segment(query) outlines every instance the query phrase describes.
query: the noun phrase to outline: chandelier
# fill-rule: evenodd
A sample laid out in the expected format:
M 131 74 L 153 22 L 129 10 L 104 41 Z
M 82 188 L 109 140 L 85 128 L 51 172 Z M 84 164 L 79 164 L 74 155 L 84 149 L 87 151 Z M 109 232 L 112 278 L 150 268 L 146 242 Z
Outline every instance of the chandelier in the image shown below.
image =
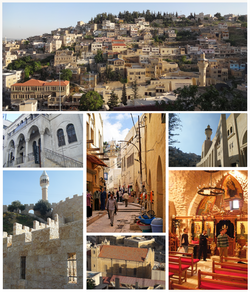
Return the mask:
M 212 187 L 212 176 L 213 172 L 219 172 L 217 171 L 206 171 L 204 172 L 209 172 L 210 174 L 210 181 L 209 186 L 198 189 L 197 193 L 200 195 L 205 196 L 216 196 L 223 195 L 225 192 L 225 190 L 221 188 L 216 187 Z

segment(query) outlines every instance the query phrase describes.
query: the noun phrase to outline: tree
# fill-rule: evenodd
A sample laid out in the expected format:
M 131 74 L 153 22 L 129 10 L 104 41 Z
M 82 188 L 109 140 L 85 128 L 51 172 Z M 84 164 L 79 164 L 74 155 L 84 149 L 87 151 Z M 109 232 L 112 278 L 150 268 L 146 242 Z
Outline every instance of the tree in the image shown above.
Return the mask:
M 132 84 L 132 90 L 134 94 L 134 99 L 138 99 L 139 95 L 138 97 L 138 86 L 136 78 L 135 80 Z
M 87 279 L 87 289 L 94 289 L 96 285 L 95 286 L 95 281 L 92 279 Z
M 88 91 L 88 92 L 82 95 L 80 102 L 79 110 L 82 111 L 97 111 L 102 108 L 103 102 L 104 102 L 102 97 L 98 92 L 94 91 Z
M 62 80 L 66 80 L 70 81 L 72 77 L 72 71 L 69 69 L 63 69 L 62 71 L 61 78 Z
M 18 201 L 14 201 L 10 204 L 12 205 L 9 205 L 7 209 L 8 209 L 9 212 L 15 212 L 19 213 L 19 209 L 21 211 L 25 210 L 25 206 L 21 204 L 21 202 L 17 200 Z
M 47 212 L 51 211 L 51 204 L 46 200 L 39 200 L 35 205 L 33 209 L 35 211 L 39 211 L 42 216 L 46 215 L 47 213 Z
M 101 50 L 98 50 L 97 53 L 94 58 L 96 63 L 100 63 L 104 62 L 103 55 Z
M 174 136 L 180 135 L 175 132 L 176 130 L 180 130 L 182 126 L 181 123 L 181 121 L 178 115 L 174 113 L 169 113 L 169 131 L 168 135 L 169 139 L 169 146 L 171 146 L 176 143 L 178 143 L 180 142 L 176 140 L 175 141 Z
M 113 90 L 109 99 L 107 103 L 107 104 L 111 110 L 112 109 L 115 107 L 117 107 L 119 102 L 118 103 L 118 99 L 119 99 L 117 94 L 114 93 L 114 90 Z
M 127 105 L 127 100 L 126 87 L 124 82 L 122 90 L 122 99 L 121 100 L 124 105 Z

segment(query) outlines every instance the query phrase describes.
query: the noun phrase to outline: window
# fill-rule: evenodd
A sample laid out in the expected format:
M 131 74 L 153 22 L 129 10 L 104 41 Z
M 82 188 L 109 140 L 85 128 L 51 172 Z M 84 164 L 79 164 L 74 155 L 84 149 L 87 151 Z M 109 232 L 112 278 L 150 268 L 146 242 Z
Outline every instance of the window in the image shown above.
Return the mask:
M 70 253 L 68 254 L 67 265 L 67 269 L 68 283 L 77 283 L 77 268 L 76 253 Z
M 231 201 L 230 202 L 230 210 L 238 210 L 240 208 L 239 201 L 240 200 L 233 200 Z
M 119 267 L 119 274 L 122 274 L 122 269 L 123 268 Z
M 26 279 L 26 258 L 27 257 L 23 256 L 22 255 L 20 264 L 21 268 L 20 266 L 21 270 L 21 276 L 20 274 L 21 278 L 22 279 Z
M 64 133 L 62 129 L 60 129 L 57 131 L 58 143 L 59 148 L 60 147 L 65 145 Z

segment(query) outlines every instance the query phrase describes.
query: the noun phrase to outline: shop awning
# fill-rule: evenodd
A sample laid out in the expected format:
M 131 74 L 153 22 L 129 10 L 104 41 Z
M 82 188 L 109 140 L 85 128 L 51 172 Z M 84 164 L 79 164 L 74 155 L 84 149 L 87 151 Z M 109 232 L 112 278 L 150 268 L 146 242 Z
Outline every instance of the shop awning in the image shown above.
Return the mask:
M 108 167 L 104 162 L 94 155 L 88 154 L 87 155 L 87 161 L 88 159 L 91 163 L 106 167 Z

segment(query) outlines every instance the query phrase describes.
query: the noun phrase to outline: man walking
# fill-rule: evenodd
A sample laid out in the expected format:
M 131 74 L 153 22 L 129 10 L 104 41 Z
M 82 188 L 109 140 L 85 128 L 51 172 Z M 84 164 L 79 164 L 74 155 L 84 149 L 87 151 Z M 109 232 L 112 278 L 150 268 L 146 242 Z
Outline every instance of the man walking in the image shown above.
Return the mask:
M 220 258 L 220 262 L 222 262 L 223 254 L 226 258 L 227 257 L 229 246 L 228 235 L 226 235 L 226 229 L 220 229 L 220 233 L 217 238 L 217 247 L 219 251 Z
M 129 196 L 126 190 L 124 194 L 123 193 L 123 198 L 125 202 L 125 206 L 126 208 L 128 204 L 128 200 Z
M 116 200 L 114 198 L 114 194 L 112 193 L 111 192 L 110 197 L 107 202 L 106 208 L 108 212 L 110 220 L 111 227 L 112 225 L 113 227 L 114 219 L 114 214 L 117 210 L 118 212 L 118 208 Z
M 207 253 L 207 238 L 208 238 L 206 230 L 203 230 L 203 232 L 200 236 L 199 247 L 199 258 L 198 256 L 199 260 L 200 260 L 202 253 L 203 255 L 203 260 L 206 261 Z

